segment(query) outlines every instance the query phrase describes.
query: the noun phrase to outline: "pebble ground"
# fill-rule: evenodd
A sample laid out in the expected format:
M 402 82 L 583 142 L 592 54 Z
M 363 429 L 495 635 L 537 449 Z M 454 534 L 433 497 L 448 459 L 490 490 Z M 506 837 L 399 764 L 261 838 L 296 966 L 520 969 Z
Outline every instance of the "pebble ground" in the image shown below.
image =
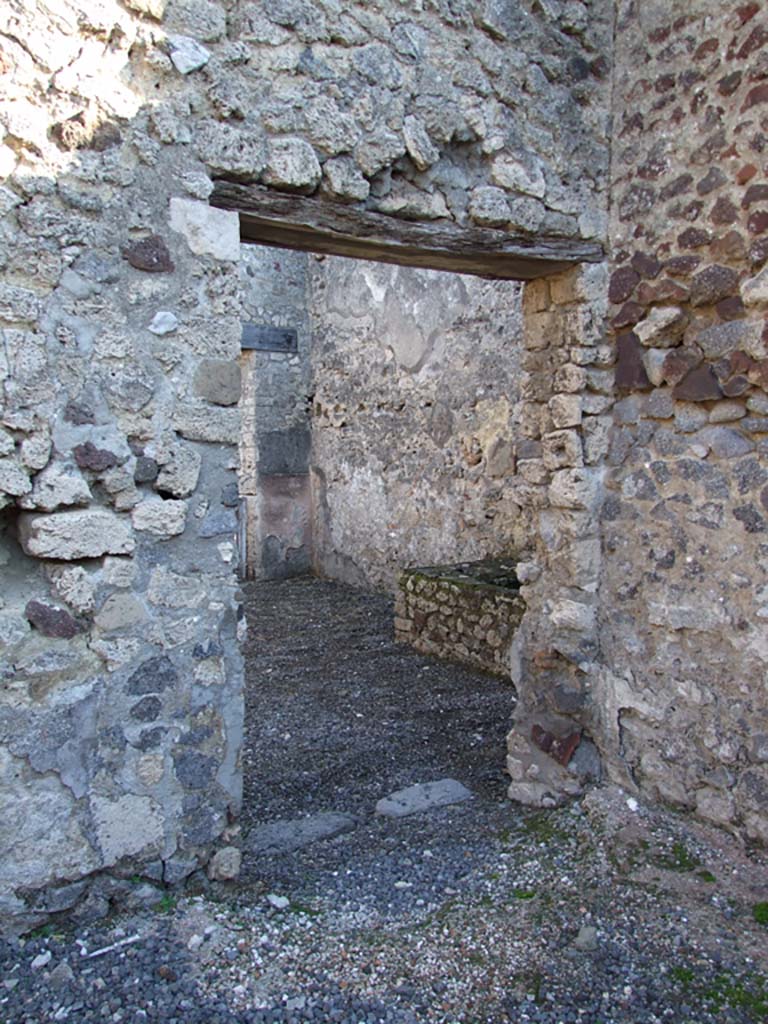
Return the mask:
M 445 1024 L 660 1024 L 764 1024 L 768 1017 L 768 881 L 766 852 L 745 848 L 729 835 L 678 815 L 648 808 L 612 787 L 600 788 L 567 807 L 541 813 L 505 801 L 504 740 L 513 708 L 513 693 L 506 682 L 421 656 L 392 642 L 390 601 L 314 579 L 248 587 L 249 635 L 242 879 L 235 885 L 212 884 L 199 876 L 185 894 L 154 891 L 137 878 L 135 907 L 100 921 L 57 922 L 24 939 L 0 942 L 0 1020 L 7 1024 L 43 1024 L 49 1021 L 186 1024 L 437 1022 Z M 262 824 L 335 810 L 356 816 L 356 828 L 290 854 L 258 858 L 248 852 L 248 836 Z M 396 820 L 374 816 L 375 801 L 398 788 L 445 777 L 455 778 L 473 790 L 473 800 Z

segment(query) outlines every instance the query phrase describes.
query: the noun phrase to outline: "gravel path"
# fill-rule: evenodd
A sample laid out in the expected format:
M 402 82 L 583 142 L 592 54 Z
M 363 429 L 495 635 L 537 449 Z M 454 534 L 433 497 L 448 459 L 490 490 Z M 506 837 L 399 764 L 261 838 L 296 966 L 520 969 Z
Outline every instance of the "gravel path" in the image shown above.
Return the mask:
M 598 789 L 576 804 L 550 812 L 527 811 L 504 800 L 503 745 L 514 697 L 506 682 L 426 658 L 393 643 L 389 601 L 316 580 L 249 586 L 248 737 L 244 757 L 246 788 L 242 820 L 243 874 L 236 887 L 198 881 L 198 892 L 159 894 L 136 880 L 136 909 L 103 921 L 50 928 L 23 941 L 0 943 L 0 1021 L 12 1024 L 161 1021 L 165 1024 L 252 1024 L 264 1022 L 539 1022 L 549 1024 L 765 1024 L 768 1013 L 768 878 L 765 852 L 744 849 L 730 836 L 677 815 L 652 810 L 611 788 Z M 395 790 L 443 778 L 454 778 L 472 790 L 472 799 L 399 818 L 374 816 L 375 803 Z M 290 848 L 302 830 L 339 826 L 344 830 L 296 850 L 279 849 L 282 836 Z M 97 956 L 89 955 L 116 942 L 125 944 Z M 301 828 L 279 825 L 300 818 Z

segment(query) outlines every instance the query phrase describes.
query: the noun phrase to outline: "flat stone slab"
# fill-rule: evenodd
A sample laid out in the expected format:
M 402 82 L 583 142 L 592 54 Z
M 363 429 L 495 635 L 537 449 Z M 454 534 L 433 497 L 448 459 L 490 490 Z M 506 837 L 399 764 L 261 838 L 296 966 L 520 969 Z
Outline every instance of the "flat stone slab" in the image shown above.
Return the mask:
M 320 840 L 328 839 L 355 828 L 358 822 L 354 815 L 338 812 L 324 812 L 306 818 L 278 821 L 266 824 L 251 831 L 246 839 L 245 844 L 249 851 L 257 855 L 268 856 L 293 852 Z
M 443 779 L 433 782 L 416 784 L 393 793 L 377 802 L 376 814 L 392 817 L 402 817 L 439 807 L 459 803 L 471 798 L 474 794 L 458 781 L 451 779 Z

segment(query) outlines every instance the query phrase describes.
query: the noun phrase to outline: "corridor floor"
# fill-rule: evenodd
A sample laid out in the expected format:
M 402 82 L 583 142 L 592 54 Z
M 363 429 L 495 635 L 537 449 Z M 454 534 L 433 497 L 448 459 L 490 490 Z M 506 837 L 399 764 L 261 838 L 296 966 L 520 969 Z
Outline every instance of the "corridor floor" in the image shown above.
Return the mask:
M 393 643 L 389 600 L 318 580 L 300 579 L 282 583 L 252 585 L 247 588 L 245 799 L 236 840 L 243 850 L 243 873 L 235 883 L 210 882 L 200 870 L 184 894 L 136 878 L 132 910 L 100 920 L 81 916 L 20 940 L 0 941 L 0 1023 L 37 1024 L 70 1020 L 83 1024 L 308 1024 L 763 1024 L 768 1018 L 768 859 L 764 850 L 744 849 L 733 837 L 685 816 L 647 806 L 613 786 L 598 787 L 570 805 L 549 811 L 522 808 L 505 800 L 504 742 L 515 700 L 509 683 L 416 654 Z M 450 777 L 470 789 L 473 798 L 396 819 L 375 814 L 376 802 L 397 789 Z M 326 836 L 304 846 L 308 831 L 320 827 Z

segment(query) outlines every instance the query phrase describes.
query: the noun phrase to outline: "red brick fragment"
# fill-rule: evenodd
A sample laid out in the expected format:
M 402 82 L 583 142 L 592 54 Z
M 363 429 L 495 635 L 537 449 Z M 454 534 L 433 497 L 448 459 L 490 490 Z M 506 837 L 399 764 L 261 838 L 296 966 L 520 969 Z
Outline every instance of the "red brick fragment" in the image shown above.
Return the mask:
M 762 25 L 757 25 L 753 29 L 737 53 L 737 59 L 744 60 L 751 55 L 763 47 L 768 40 L 768 30 Z
M 757 172 L 757 167 L 751 163 L 742 166 L 736 175 L 736 182 L 740 185 L 744 185 L 754 177 Z
M 712 37 L 700 43 L 693 55 L 693 60 L 701 60 L 709 55 L 717 52 L 719 45 L 719 41 L 716 37 Z
M 571 759 L 581 740 L 581 731 L 575 731 L 563 736 L 558 736 L 544 729 L 539 724 L 533 724 L 531 731 L 531 739 L 537 747 L 560 764 L 566 766 Z
M 741 114 L 755 106 L 768 102 L 768 82 L 754 87 L 747 93 L 747 95 L 741 107 Z
M 760 4 L 753 1 L 737 8 L 736 13 L 739 23 L 739 27 L 741 27 L 754 17 L 760 10 Z

